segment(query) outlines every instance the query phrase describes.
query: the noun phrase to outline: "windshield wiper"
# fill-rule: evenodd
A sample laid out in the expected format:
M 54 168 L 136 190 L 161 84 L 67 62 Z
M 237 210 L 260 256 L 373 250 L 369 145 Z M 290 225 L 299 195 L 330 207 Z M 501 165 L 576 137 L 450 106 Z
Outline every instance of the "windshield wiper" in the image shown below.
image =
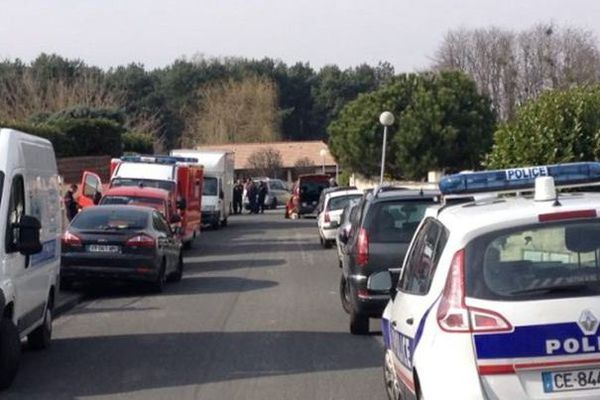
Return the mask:
M 592 282 L 587 282 L 573 283 L 553 286 L 532 288 L 514 291 L 509 293 L 512 295 L 516 295 L 536 293 L 549 293 L 572 292 L 577 292 L 590 289 L 595 290 L 600 290 L 600 281 L 594 281 Z

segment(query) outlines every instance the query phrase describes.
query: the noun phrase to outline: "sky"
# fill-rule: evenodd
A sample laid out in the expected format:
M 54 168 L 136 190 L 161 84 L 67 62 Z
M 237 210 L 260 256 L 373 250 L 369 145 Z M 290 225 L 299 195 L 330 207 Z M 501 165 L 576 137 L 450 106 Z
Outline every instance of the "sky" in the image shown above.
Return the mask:
M 277 58 L 289 64 L 301 61 L 318 68 L 328 64 L 336 64 L 344 68 L 366 63 L 373 65 L 380 61 L 388 61 L 400 72 L 418 71 L 427 68 L 446 32 L 451 29 L 495 26 L 517 30 L 525 29 L 537 23 L 553 22 L 562 26 L 574 26 L 591 30 L 600 38 L 600 0 L 177 0 L 0 0 L 0 59 L 20 59 L 30 61 L 43 52 L 81 59 L 87 63 L 105 68 L 132 63 L 140 63 L 151 69 L 163 67 L 182 57 L 201 55 L 209 57 Z

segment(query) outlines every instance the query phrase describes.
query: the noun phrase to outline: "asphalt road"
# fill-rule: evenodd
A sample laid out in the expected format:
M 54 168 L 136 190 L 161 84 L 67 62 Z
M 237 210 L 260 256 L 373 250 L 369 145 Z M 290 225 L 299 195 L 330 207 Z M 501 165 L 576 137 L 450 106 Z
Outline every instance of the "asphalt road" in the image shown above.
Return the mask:
M 87 300 L 55 321 L 53 346 L 47 351 L 36 352 L 25 349 L 17 379 L 11 389 L 0 396 L 7 399 L 245 399 L 385 399 L 382 374 L 382 348 L 380 332 L 363 338 L 348 334 L 348 318 L 341 308 L 338 291 L 339 273 L 334 250 L 320 249 L 314 220 L 284 220 L 281 210 L 264 215 L 231 217 L 228 228 L 203 234 L 187 254 L 184 278 L 180 283 L 169 284 L 164 294 L 153 295 L 132 287 L 94 287 L 85 289 Z M 372 321 L 371 328 L 379 332 L 379 321 Z

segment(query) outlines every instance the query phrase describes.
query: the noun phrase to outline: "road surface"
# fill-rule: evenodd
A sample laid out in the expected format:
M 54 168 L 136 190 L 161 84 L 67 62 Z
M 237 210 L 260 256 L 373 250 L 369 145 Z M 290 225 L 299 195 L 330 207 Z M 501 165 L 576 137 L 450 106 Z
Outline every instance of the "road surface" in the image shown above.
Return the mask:
M 380 333 L 362 337 L 351 336 L 348 332 L 348 318 L 341 308 L 338 291 L 339 273 L 334 250 L 320 249 L 314 220 L 284 220 L 281 210 L 264 215 L 231 217 L 229 226 L 221 230 L 205 232 L 186 255 L 186 268 L 182 282 L 168 285 L 164 294 L 155 295 L 130 287 L 94 287 L 85 289 L 86 300 L 55 321 L 53 346 L 47 351 L 36 352 L 25 349 L 17 379 L 11 389 L 1 396 L 8 399 L 248 399 L 385 399 L 382 375 L 382 347 Z M 371 328 L 379 332 L 378 321 L 372 321 Z

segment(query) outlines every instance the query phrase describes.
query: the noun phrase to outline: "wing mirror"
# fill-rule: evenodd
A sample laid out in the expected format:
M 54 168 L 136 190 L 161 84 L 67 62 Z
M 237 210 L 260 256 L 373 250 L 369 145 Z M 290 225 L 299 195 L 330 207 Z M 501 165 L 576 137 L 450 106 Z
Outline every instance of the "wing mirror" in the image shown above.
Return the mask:
M 41 223 L 37 218 L 25 215 L 26 216 L 22 216 L 19 223 L 12 224 L 13 233 L 15 240 L 14 249 L 24 255 L 31 255 L 39 253 L 42 251 L 43 247 L 40 241 L 40 235 Z
M 385 293 L 390 293 L 392 288 L 392 277 L 390 271 L 383 271 L 371 275 L 367 281 L 367 289 L 368 289 L 374 292 Z

